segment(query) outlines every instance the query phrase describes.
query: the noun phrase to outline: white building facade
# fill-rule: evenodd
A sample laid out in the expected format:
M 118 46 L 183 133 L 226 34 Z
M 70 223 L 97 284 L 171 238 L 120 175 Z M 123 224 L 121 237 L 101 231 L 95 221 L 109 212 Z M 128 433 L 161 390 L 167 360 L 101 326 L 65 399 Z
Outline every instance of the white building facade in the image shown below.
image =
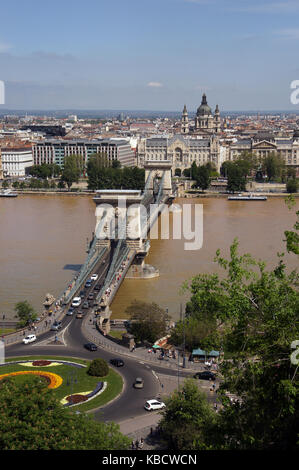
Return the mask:
M 2 168 L 4 177 L 12 176 L 15 177 L 20 177 L 25 176 L 25 169 L 33 165 L 33 154 L 31 148 L 2 148 Z

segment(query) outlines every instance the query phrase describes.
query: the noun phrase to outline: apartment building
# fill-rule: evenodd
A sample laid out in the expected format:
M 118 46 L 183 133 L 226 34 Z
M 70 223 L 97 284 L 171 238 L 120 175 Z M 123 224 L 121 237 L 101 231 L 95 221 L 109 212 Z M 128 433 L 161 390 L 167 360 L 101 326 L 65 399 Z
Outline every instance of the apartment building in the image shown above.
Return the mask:
M 123 139 L 112 139 L 84 140 L 48 140 L 41 142 L 35 143 L 33 147 L 33 159 L 35 165 L 40 165 L 44 163 L 51 164 L 56 164 L 63 168 L 65 157 L 71 155 L 81 155 L 86 165 L 91 155 L 98 153 L 105 153 L 111 163 L 115 160 L 118 160 L 121 164 L 121 166 L 132 166 L 136 165 L 135 155 L 131 148 L 129 142 Z

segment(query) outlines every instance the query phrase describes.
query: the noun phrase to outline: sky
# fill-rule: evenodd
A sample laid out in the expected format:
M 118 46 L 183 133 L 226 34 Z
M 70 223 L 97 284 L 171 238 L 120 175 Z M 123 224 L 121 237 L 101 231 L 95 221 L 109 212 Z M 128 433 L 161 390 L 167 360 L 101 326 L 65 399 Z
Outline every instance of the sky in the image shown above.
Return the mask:
M 37 0 L 9 0 L 2 3 L 0 10 L 0 79 L 5 85 L 5 104 L 0 104 L 0 109 L 96 109 L 181 111 L 185 103 L 189 112 L 195 112 L 200 103 L 203 92 L 207 94 L 208 102 L 213 110 L 218 103 L 220 110 L 288 110 L 298 112 L 299 106 L 290 103 L 291 82 L 299 79 L 299 0 L 89 0 L 52 0 L 48 3 Z

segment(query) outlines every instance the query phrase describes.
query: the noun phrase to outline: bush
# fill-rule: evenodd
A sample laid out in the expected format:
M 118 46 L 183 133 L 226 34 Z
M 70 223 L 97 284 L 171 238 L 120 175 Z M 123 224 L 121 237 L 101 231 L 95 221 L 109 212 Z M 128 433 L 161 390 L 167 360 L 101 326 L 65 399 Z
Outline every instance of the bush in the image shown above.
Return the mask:
M 87 373 L 92 376 L 101 377 L 107 376 L 109 372 L 109 368 L 107 362 L 101 358 L 95 358 L 90 364 L 88 368 Z
M 288 193 L 296 193 L 298 189 L 298 183 L 296 179 L 294 178 L 288 180 L 286 185 L 286 189 Z

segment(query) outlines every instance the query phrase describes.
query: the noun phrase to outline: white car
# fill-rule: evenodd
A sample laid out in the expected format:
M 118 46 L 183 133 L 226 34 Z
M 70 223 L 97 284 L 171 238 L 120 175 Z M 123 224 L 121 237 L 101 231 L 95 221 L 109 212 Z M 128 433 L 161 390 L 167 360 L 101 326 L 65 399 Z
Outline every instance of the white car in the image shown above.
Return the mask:
M 82 301 L 81 297 L 74 297 L 72 303 L 72 307 L 79 307 L 81 303 L 81 299 Z
M 149 400 L 145 403 L 144 408 L 148 411 L 159 410 L 164 408 L 166 407 L 165 403 L 157 400 Z
M 93 281 L 96 281 L 98 278 L 98 274 L 94 274 L 91 276 L 91 280 Z
M 22 340 L 24 344 L 27 344 L 33 342 L 37 340 L 36 335 L 32 335 L 34 334 L 26 336 L 23 340 Z

